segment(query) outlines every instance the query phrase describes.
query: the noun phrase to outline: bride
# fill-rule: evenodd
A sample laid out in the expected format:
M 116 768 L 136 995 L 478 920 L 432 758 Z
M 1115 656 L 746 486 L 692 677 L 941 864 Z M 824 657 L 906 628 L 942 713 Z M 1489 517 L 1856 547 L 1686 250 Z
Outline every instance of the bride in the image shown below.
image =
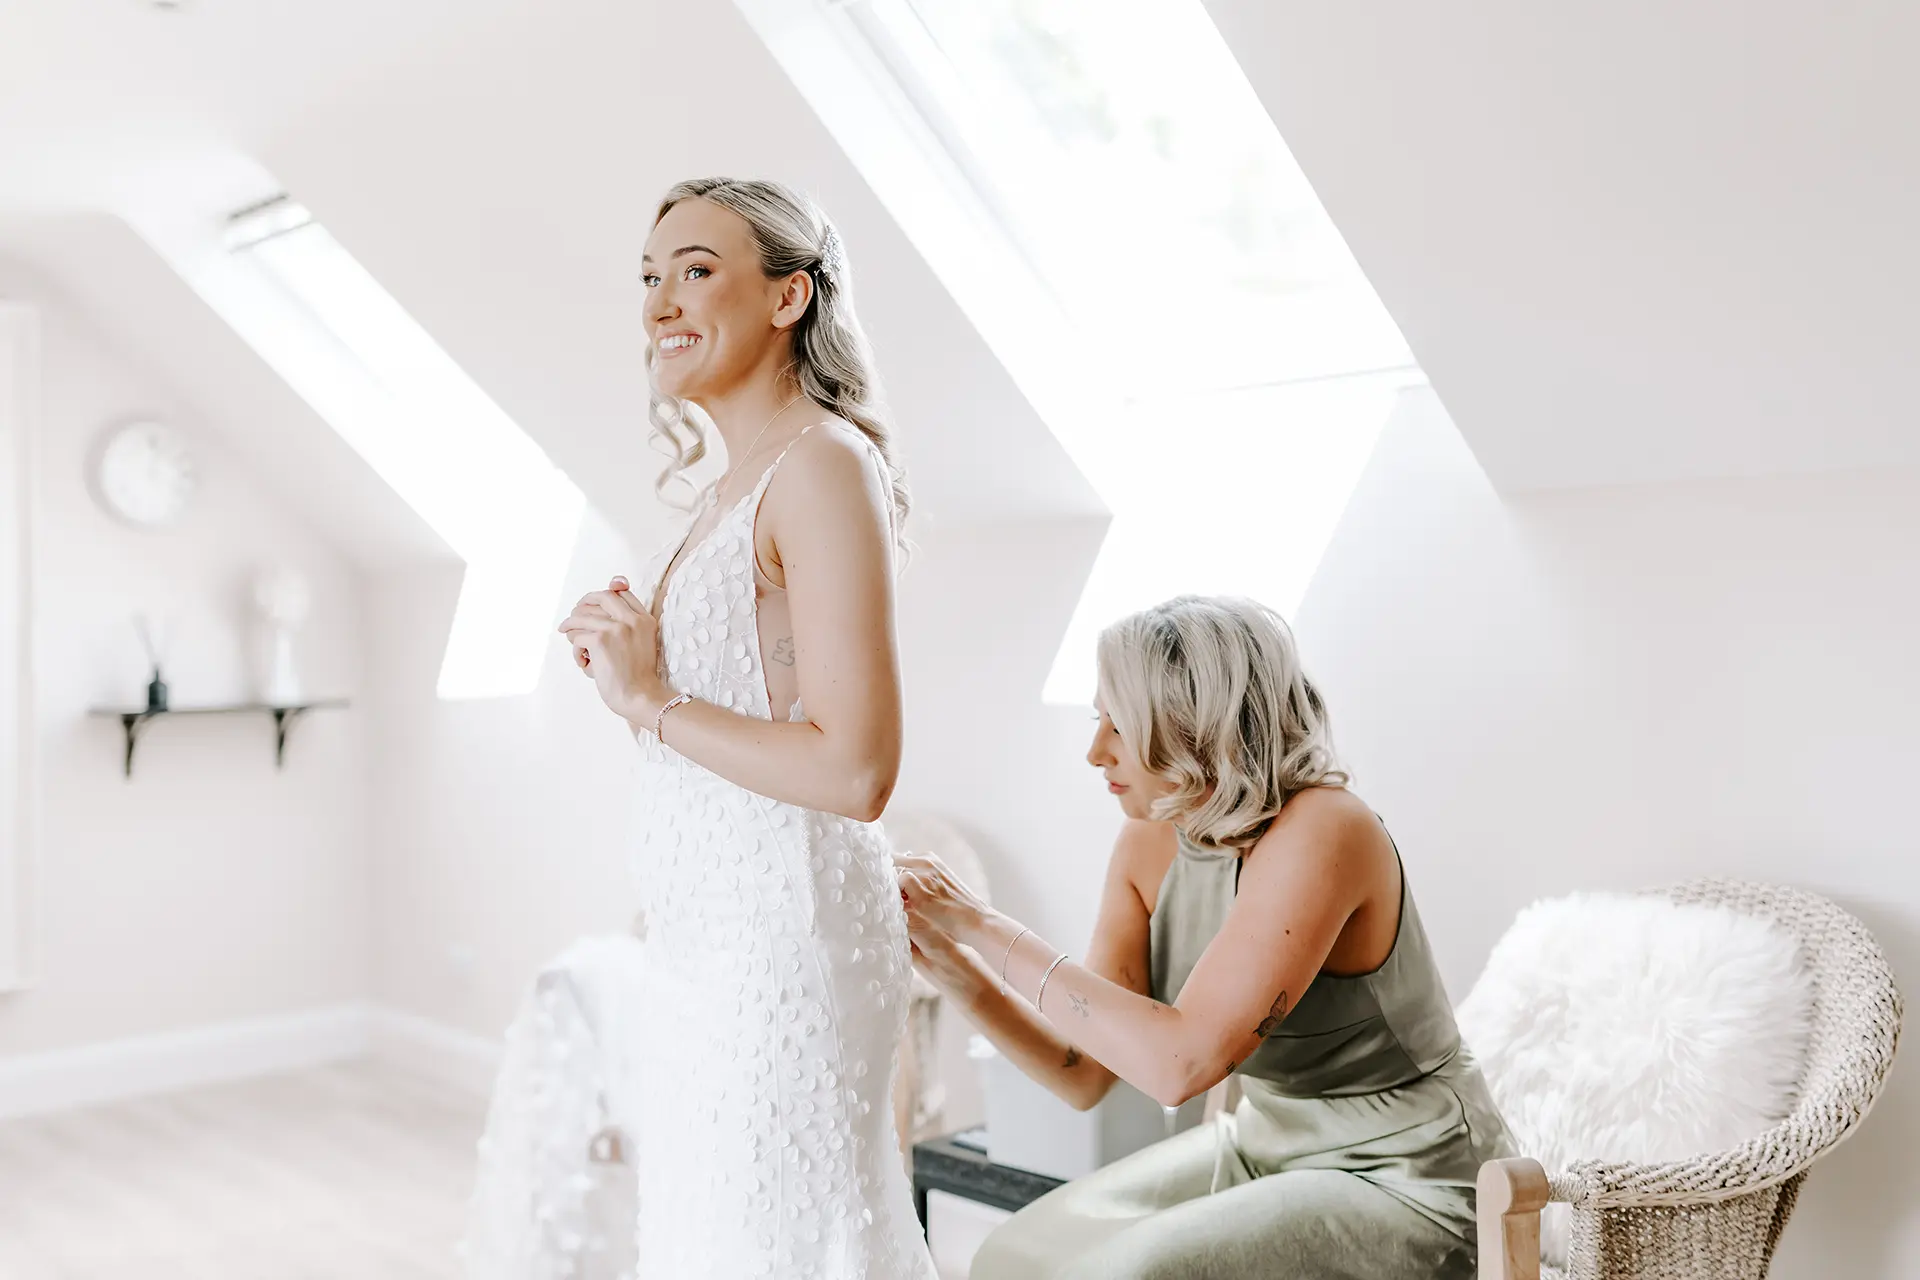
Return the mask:
M 585 596 L 560 626 L 607 706 L 631 725 L 639 747 L 636 877 L 646 922 L 639 1039 L 620 1056 L 635 1064 L 639 1269 L 642 1276 L 930 1280 L 933 1274 L 899 1157 L 888 1093 L 911 980 L 905 920 L 887 843 L 877 825 L 899 772 L 903 724 L 894 613 L 894 557 L 909 504 L 878 397 L 870 353 L 852 307 L 846 255 L 834 227 L 808 198 L 771 182 L 706 179 L 679 183 L 663 197 L 643 257 L 653 430 L 672 456 L 659 489 L 679 487 L 707 444 L 690 404 L 719 430 L 730 467 L 695 503 L 688 530 L 633 579 Z

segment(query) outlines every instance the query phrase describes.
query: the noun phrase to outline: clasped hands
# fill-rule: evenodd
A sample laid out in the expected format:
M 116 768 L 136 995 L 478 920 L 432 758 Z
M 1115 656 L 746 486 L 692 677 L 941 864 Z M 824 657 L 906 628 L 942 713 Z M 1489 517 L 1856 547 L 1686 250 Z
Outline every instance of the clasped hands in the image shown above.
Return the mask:
M 657 622 L 630 591 L 627 579 L 615 575 L 607 590 L 585 594 L 556 629 L 572 643 L 575 664 L 593 679 L 603 703 L 635 727 L 651 727 L 650 718 L 667 699 L 658 672 L 659 635 Z
M 639 728 L 669 697 L 658 675 L 658 623 L 631 593 L 627 579 L 615 575 L 607 590 L 586 593 L 556 629 L 572 643 L 575 664 L 592 678 L 605 705 Z M 896 854 L 894 864 L 915 958 L 937 969 L 955 956 L 955 944 L 972 945 L 993 913 L 988 904 L 960 880 L 936 854 Z
M 606 590 L 586 593 L 556 629 L 572 643 L 575 665 L 592 678 L 605 705 L 639 728 L 669 697 L 658 675 L 659 631 L 657 621 L 632 594 L 627 578 L 615 575 Z M 939 970 L 956 955 L 957 944 L 972 945 L 993 913 L 987 902 L 972 890 L 935 854 L 896 854 L 894 864 L 915 959 Z

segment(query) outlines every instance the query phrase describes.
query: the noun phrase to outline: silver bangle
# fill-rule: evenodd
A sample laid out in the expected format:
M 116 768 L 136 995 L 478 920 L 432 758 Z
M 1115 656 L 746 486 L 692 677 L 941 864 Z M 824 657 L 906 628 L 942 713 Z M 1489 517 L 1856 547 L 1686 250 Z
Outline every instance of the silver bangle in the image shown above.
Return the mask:
M 657 714 L 654 729 L 655 738 L 665 744 L 662 734 L 663 722 L 667 713 L 680 706 L 693 700 L 691 695 L 683 692 L 671 699 L 662 706 Z
M 1043 1003 L 1045 987 L 1055 968 L 1069 957 L 1063 951 L 1047 968 L 1039 985 L 1034 1004 L 1037 1011 L 1043 1012 Z
M 1012 950 L 1022 936 L 1030 932 L 1030 928 L 1023 927 L 1009 943 L 1004 956 L 1000 978 L 1000 990 L 1002 995 L 1009 995 L 1007 972 Z

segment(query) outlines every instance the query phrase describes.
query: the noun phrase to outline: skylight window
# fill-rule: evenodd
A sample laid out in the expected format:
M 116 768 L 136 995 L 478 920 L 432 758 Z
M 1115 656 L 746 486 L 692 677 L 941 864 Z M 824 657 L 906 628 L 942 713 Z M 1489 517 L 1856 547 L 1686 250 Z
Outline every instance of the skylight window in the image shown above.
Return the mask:
M 467 564 L 436 689 L 442 698 L 499 697 L 532 692 L 552 645 L 553 614 L 585 509 L 584 495 L 342 246 L 300 206 L 284 197 L 237 215 L 229 227 L 229 247 L 260 265 L 298 306 L 274 324 L 255 324 L 249 339 L 303 397 Z M 325 341 L 300 341 L 301 321 L 317 325 Z
M 735 0 L 1113 513 L 1113 521 L 1042 693 L 1049 702 L 1084 703 L 1093 696 L 1096 630 L 1120 614 L 1184 591 L 1249 594 L 1291 614 L 1305 590 L 1400 388 L 1422 380 L 1411 354 L 1198 0 Z
M 1200 4 L 1195 0 L 856 0 L 845 10 L 907 90 L 953 158 L 1004 222 L 1026 260 L 1056 295 L 1071 322 L 1095 338 L 1103 374 L 1122 380 L 1128 399 L 1291 381 L 1411 364 L 1409 352 Z

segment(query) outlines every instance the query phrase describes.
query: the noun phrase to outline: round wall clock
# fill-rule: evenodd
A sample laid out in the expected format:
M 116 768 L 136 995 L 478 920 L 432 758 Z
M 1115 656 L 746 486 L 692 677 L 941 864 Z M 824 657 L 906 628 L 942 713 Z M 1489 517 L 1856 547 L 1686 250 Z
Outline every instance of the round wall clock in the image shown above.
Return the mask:
M 163 423 L 139 420 L 117 428 L 108 436 L 98 456 L 95 479 L 99 496 L 110 513 L 140 526 L 157 527 L 172 523 L 182 514 L 194 489 L 196 477 L 192 454 L 183 436 Z

